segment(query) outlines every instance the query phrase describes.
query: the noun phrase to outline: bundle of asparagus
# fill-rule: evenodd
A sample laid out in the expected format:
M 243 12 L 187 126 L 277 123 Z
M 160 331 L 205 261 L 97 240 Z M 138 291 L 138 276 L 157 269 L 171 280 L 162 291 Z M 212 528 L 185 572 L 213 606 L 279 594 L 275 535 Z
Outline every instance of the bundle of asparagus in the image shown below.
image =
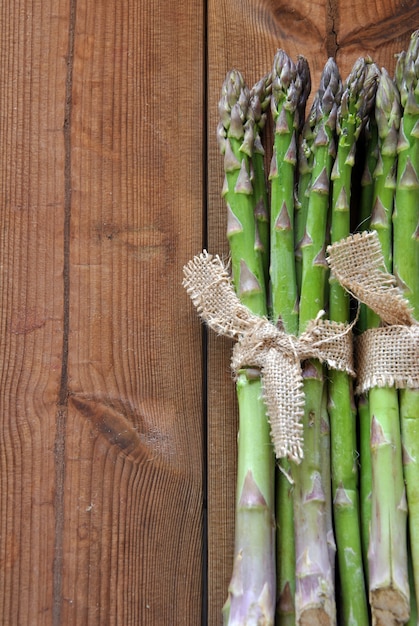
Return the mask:
M 309 351 L 299 353 L 304 404 L 300 412 L 304 454 L 271 444 L 275 429 L 271 413 L 265 408 L 264 367 L 250 360 L 236 372 L 239 419 L 235 554 L 233 572 L 223 613 L 225 625 L 355 625 L 417 623 L 416 602 L 419 590 L 419 227 L 419 31 L 415 31 L 407 51 L 399 54 L 394 80 L 368 58 L 357 59 L 343 84 L 335 60 L 327 60 L 307 118 L 304 111 L 311 86 L 308 61 L 300 56 L 295 63 L 284 50 L 277 50 L 271 71 L 249 90 L 240 71 L 229 71 L 223 85 L 219 104 L 220 120 L 217 133 L 226 173 L 222 192 L 227 208 L 227 236 L 230 244 L 233 285 L 240 300 L 252 313 L 272 322 L 261 341 L 268 351 L 279 349 L 294 358 L 300 341 L 325 314 L 331 322 L 346 325 L 337 335 L 341 342 L 355 323 L 358 334 L 355 367 L 359 366 L 355 402 L 352 377 L 327 358 L 328 368 Z M 382 374 L 375 356 L 372 383 L 365 383 L 360 372 L 372 354 L 365 344 L 398 329 L 407 330 L 414 345 L 406 373 L 397 372 L 398 350 L 383 348 L 390 372 Z M 332 263 L 341 245 L 349 246 L 356 268 L 348 267 L 348 275 L 363 271 L 378 277 L 379 287 L 367 283 L 371 292 L 395 295 L 404 312 L 400 321 L 375 304 L 361 282 L 350 282 Z M 376 233 L 371 265 L 352 247 L 369 239 L 350 235 L 353 226 Z M 269 108 L 272 116 L 273 137 L 262 136 Z M 268 176 L 265 172 L 265 148 L 271 140 L 272 156 Z M 353 176 L 354 164 L 365 171 L 360 184 Z M 282 332 L 280 345 L 274 342 L 274 326 Z M 191 290 L 188 271 L 184 285 Z

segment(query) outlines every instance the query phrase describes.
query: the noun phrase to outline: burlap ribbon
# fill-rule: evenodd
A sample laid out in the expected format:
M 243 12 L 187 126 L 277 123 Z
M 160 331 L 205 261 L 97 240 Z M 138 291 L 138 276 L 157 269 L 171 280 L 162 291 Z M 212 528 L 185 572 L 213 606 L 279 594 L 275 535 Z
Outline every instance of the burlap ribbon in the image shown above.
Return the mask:
M 321 314 L 309 324 L 305 332 L 299 338 L 289 335 L 266 319 L 253 314 L 238 298 L 227 270 L 218 256 L 213 256 L 204 251 L 184 267 L 184 285 L 201 317 L 215 332 L 237 340 L 233 350 L 232 368 L 236 375 L 242 368 L 257 368 L 261 371 L 263 393 L 271 428 L 271 434 L 277 458 L 288 456 L 298 463 L 303 456 L 302 418 L 304 410 L 304 400 L 301 361 L 310 358 L 315 358 L 333 368 L 353 374 L 351 326 L 320 320 Z
M 356 393 L 363 393 L 373 387 L 395 386 L 399 388 L 419 388 L 419 324 L 413 317 L 411 308 L 396 283 L 396 279 L 386 271 L 380 243 L 376 231 L 367 231 L 349 237 L 328 247 L 328 260 L 333 274 L 346 289 L 360 301 L 364 303 L 380 316 L 383 323 L 380 327 L 365 331 L 357 340 L 355 346 L 357 383 L 355 389 Z

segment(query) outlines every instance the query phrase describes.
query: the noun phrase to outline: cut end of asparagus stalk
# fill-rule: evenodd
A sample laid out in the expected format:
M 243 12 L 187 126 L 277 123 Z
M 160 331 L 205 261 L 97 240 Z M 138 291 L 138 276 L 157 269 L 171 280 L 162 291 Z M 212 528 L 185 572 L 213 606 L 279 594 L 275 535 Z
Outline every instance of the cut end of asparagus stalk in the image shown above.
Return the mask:
M 404 597 L 399 590 L 388 588 L 384 590 L 374 590 L 370 592 L 370 602 L 373 607 L 372 614 L 373 622 L 374 626 L 395 626 L 405 624 L 409 618 L 410 611 L 408 598 Z
M 301 565 L 307 573 L 302 581 L 297 577 L 297 588 L 296 593 L 304 597 L 304 610 L 300 614 L 297 609 L 296 622 L 299 626 L 310 626 L 317 625 L 326 626 L 331 626 L 336 623 L 335 604 L 329 599 L 334 597 L 333 589 L 327 589 L 324 584 L 323 574 L 316 571 L 308 556 L 306 562 Z M 319 588 L 323 590 L 323 594 L 319 597 Z
M 301 618 L 298 623 L 298 626 L 332 626 L 335 622 L 321 610 L 314 608 L 307 611 Z
M 393 624 L 405 623 L 409 616 L 410 604 L 407 561 L 406 536 L 407 507 L 404 482 L 402 472 L 402 458 L 399 425 L 397 389 L 373 388 L 370 392 L 371 430 L 372 477 L 373 495 L 369 546 L 368 551 L 369 577 L 369 597 L 374 623 Z M 391 486 L 382 474 L 382 468 L 392 467 Z M 387 621 L 390 615 L 394 621 Z

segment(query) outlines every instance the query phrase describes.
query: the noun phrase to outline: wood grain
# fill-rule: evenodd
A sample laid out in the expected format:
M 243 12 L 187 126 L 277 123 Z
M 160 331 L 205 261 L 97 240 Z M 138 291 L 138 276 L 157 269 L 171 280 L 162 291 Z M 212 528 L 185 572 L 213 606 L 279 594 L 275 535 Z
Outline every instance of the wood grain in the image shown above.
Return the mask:
M 1 367 L 0 622 L 9 625 L 60 624 L 199 624 L 202 610 L 202 410 L 201 329 L 182 285 L 182 266 L 203 244 L 203 9 L 194 2 L 108 2 L 23 0 L 1 8 L 0 134 L 4 157 L 1 163 Z
M 61 374 L 63 333 L 62 280 L 63 265 L 62 248 L 64 205 L 64 171 L 65 155 L 63 138 L 64 100 L 66 70 L 68 2 L 36 0 L 30 3 L 23 0 L 12 4 L 3 4 L 0 10 L 0 138 L 2 156 L 0 165 L 1 193 L 0 295 L 1 300 L 0 419 L 0 621 L 4 624 L 52 624 L 53 611 L 55 543 L 56 423 Z
M 411 32 L 419 22 L 419 8 L 417 3 L 409 4 L 401 0 L 345 3 L 341 0 L 304 0 L 297 3 L 293 0 L 209 0 L 208 9 L 208 248 L 210 252 L 227 255 L 225 206 L 220 196 L 223 178 L 221 159 L 216 141 L 217 105 L 222 83 L 228 70 L 235 68 L 242 72 L 249 86 L 269 71 L 277 48 L 282 48 L 295 59 L 298 53 L 306 56 L 310 65 L 313 85 L 309 105 L 317 88 L 324 64 L 329 56 L 335 56 L 343 79 L 347 76 L 355 60 L 362 55 L 369 55 L 380 65 L 393 72 L 395 64 L 395 54 L 406 48 Z M 208 346 L 208 529 L 208 597 L 208 624 L 218 626 L 221 622 L 221 608 L 226 598 L 227 588 L 231 576 L 234 538 L 235 451 L 236 447 L 237 413 L 234 385 L 229 372 L 230 344 L 210 335 Z
M 203 137 L 200 120 L 203 108 L 202 45 L 202 13 L 193 2 L 117 2 L 95 3 L 78 0 L 74 22 L 74 52 L 72 74 L 71 147 L 71 209 L 69 235 L 69 300 L 68 383 L 69 402 L 65 435 L 66 465 L 63 506 L 66 522 L 63 531 L 62 623 L 69 624 L 140 624 L 199 623 L 201 614 L 202 474 L 202 415 L 200 329 L 182 286 L 181 267 L 202 244 Z
M 220 195 L 223 174 L 215 138 L 219 89 L 228 69 L 241 69 L 250 85 L 269 70 L 277 47 L 283 47 L 294 57 L 300 52 L 309 58 L 315 89 L 326 57 L 335 54 L 344 77 L 359 54 L 368 54 L 392 71 L 395 53 L 406 47 L 412 26 L 418 23 L 419 8 L 402 0 L 343 3 L 339 0 L 217 0 L 141 1 L 137 0 L 20 0 L 0 6 L 0 199 L 0 623 L 15 626 L 103 625 L 218 625 L 232 569 L 237 408 L 230 368 L 231 343 L 208 334 L 206 361 L 200 324 L 181 285 L 183 265 L 206 244 L 210 251 L 226 255 L 225 210 Z M 208 520 L 205 524 L 205 497 L 208 501 Z

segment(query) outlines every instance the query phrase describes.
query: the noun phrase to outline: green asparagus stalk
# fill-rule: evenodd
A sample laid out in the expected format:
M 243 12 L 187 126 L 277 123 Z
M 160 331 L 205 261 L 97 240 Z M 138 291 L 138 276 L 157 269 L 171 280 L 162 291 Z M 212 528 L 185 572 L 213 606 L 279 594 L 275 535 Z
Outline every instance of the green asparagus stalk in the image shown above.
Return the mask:
M 412 560 L 413 559 L 409 558 L 408 565 L 409 584 L 410 590 L 410 612 L 409 621 L 407 622 L 407 626 L 415 626 L 419 623 L 419 619 L 418 610 L 415 591 L 414 584 L 413 567 Z M 408 555 L 411 556 L 411 547 L 408 541 Z
M 396 68 L 396 78 L 400 93 L 403 112 L 398 147 L 397 182 L 393 223 L 394 227 L 393 270 L 399 283 L 412 307 L 415 318 L 419 321 L 419 130 L 419 31 L 414 31 L 406 54 L 400 55 Z M 416 600 L 419 599 L 419 389 L 406 389 L 400 391 L 400 413 L 402 432 L 404 471 L 408 501 L 410 542 Z
M 256 83 L 252 88 L 250 92 L 248 115 L 254 122 L 254 137 L 253 146 L 249 146 L 249 154 L 251 161 L 253 172 L 252 180 L 253 190 L 254 211 L 257 224 L 257 230 L 259 237 L 258 243 L 262 257 L 262 261 L 264 270 L 265 284 L 267 285 L 269 281 L 270 237 L 269 212 L 269 205 L 264 162 L 265 152 L 262 141 L 262 133 L 265 126 L 267 111 L 269 107 L 271 92 L 271 74 L 269 73 Z
M 274 145 L 269 178 L 271 182 L 271 226 L 270 230 L 271 244 L 270 275 L 271 283 L 272 317 L 276 322 L 279 318 L 287 331 L 296 334 L 298 327 L 298 316 L 296 308 L 297 297 L 293 257 L 293 248 L 288 241 L 293 235 L 293 204 L 293 195 L 296 157 L 295 138 L 296 109 L 299 95 L 295 87 L 296 69 L 294 64 L 284 51 L 279 50 L 274 59 L 272 77 L 272 86 L 271 109 L 274 125 Z M 277 598 L 276 622 L 282 626 L 292 625 L 295 621 L 295 556 L 292 487 L 288 479 L 289 473 L 289 463 L 287 459 L 280 459 L 276 479 L 277 559 Z M 289 298 L 282 300 L 283 288 L 290 289 Z M 286 218 L 283 224 L 278 219 L 282 209 Z M 284 261 L 283 272 L 278 272 L 282 259 Z M 287 272 L 292 270 L 287 283 Z M 291 109 L 287 113 L 286 102 Z M 285 320 L 283 315 L 286 310 Z
M 277 533 L 276 537 L 277 563 L 277 593 L 276 622 L 277 626 L 293 626 L 295 622 L 295 551 L 294 528 L 293 497 L 293 484 L 290 478 L 290 462 L 286 459 L 281 459 L 278 463 L 276 482 L 276 491 Z
M 295 64 L 283 50 L 278 50 L 273 63 L 271 108 L 274 124 L 274 147 L 269 178 L 271 182 L 271 251 L 270 270 L 272 309 L 275 323 L 280 319 L 287 333 L 298 334 L 298 299 L 295 269 L 294 240 L 294 189 L 297 157 L 296 132 L 298 125 L 297 108 L 300 96 L 301 86 L 296 83 L 297 72 Z
M 359 478 L 360 508 L 360 520 L 363 562 L 366 579 L 369 580 L 368 557 L 368 551 L 370 534 L 371 514 L 372 492 L 372 470 L 370 440 L 370 416 L 369 409 L 368 394 L 366 393 L 359 396 L 357 400 L 357 412 L 359 428 L 358 438 L 359 440 L 359 463 L 360 467 Z
M 381 624 L 393 623 L 397 624 L 406 622 L 409 617 L 409 591 L 406 542 L 406 529 L 407 507 L 402 472 L 399 411 L 397 399 L 391 388 L 372 388 L 370 392 L 371 444 L 372 466 L 372 505 L 369 550 L 369 584 L 371 609 L 374 623 Z
M 360 231 L 367 230 L 370 225 L 371 213 L 373 204 L 374 182 L 373 176 L 377 165 L 378 157 L 378 132 L 377 125 L 374 114 L 371 114 L 366 122 L 363 134 L 365 159 L 361 183 L 359 206 L 356 216 L 355 230 Z M 361 303 L 356 328 L 360 333 L 367 329 L 367 306 Z M 360 404 L 365 407 L 364 401 Z
M 297 67 L 283 50 L 278 50 L 273 63 L 271 108 L 274 125 L 274 145 L 270 176 L 271 184 L 271 249 L 270 270 L 272 301 L 272 315 L 275 321 L 280 321 L 287 333 L 296 335 L 298 331 L 297 287 L 295 275 L 294 240 L 294 189 L 296 174 L 296 134 L 298 130 L 300 117 L 303 113 L 308 93 L 309 72 L 307 62 L 301 56 Z M 289 479 L 290 465 L 286 459 L 281 459 L 277 479 L 277 548 L 278 552 L 277 579 L 278 594 L 277 613 L 277 624 L 283 626 L 295 624 L 294 596 L 295 592 L 295 563 L 293 506 Z
M 318 97 L 316 93 L 309 115 L 299 134 L 297 160 L 298 158 L 298 171 L 297 192 L 295 202 L 295 253 L 296 269 L 297 289 L 299 294 L 301 290 L 302 260 L 302 250 L 301 248 L 304 238 L 309 198 L 310 187 L 314 156 L 312 148 L 314 140 L 314 129 L 317 115 Z
M 299 55 L 297 59 L 296 68 L 297 73 L 296 80 L 297 88 L 299 95 L 297 106 L 298 119 L 297 134 L 299 135 L 301 132 L 305 122 L 306 107 L 307 101 L 311 91 L 311 75 L 309 65 L 307 60 L 303 55 Z
M 366 578 L 368 581 L 368 555 L 369 531 L 371 520 L 372 474 L 370 444 L 370 423 L 368 393 L 359 396 L 357 400 L 357 406 L 359 453 L 359 463 L 360 467 L 359 478 L 360 510 L 360 519 L 363 561 Z M 379 152 L 378 143 L 378 129 L 375 114 L 370 114 L 364 129 L 365 155 L 365 160 L 361 183 L 361 189 L 358 218 L 356 230 L 367 230 L 370 226 L 371 215 L 374 199 L 374 174 L 377 165 Z M 358 333 L 364 332 L 368 326 L 368 307 L 361 302 L 358 320 L 356 326 Z
M 394 78 L 395 82 L 400 94 L 403 90 L 402 82 L 403 83 L 405 79 L 404 73 L 405 71 L 406 51 L 403 51 L 396 55 L 397 59 Z M 405 96 L 403 99 L 403 107 L 406 100 Z
M 397 87 L 388 75 L 387 71 L 383 67 L 377 91 L 375 113 L 378 132 L 378 159 L 373 175 L 374 189 L 370 222 L 370 228 L 377 231 L 387 270 L 392 272 L 392 220 L 396 182 L 397 156 L 397 146 L 401 115 L 400 99 Z M 379 317 L 369 309 L 368 314 L 368 327 L 379 326 Z
M 323 391 L 323 369 L 316 360 L 303 363 L 305 406 L 303 422 L 304 432 L 304 458 L 299 466 L 293 465 L 293 475 L 295 482 L 294 510 L 296 553 L 296 624 L 334 624 L 336 619 L 336 609 L 334 589 L 333 570 L 330 558 L 330 536 L 327 522 L 326 491 L 331 485 L 325 485 L 322 478 L 322 460 L 321 423 Z M 302 244 L 302 285 L 301 289 L 299 331 L 303 332 L 309 320 L 316 317 L 325 304 L 325 291 L 327 275 L 327 266 L 325 258 L 327 221 L 328 217 L 330 176 L 335 153 L 334 137 L 337 109 L 341 93 L 341 82 L 336 62 L 330 58 L 327 62 L 322 74 L 317 101 L 313 148 L 314 157 L 305 232 Z
M 307 120 L 305 120 L 305 111 L 307 100 L 311 90 L 311 76 L 307 60 L 301 56 L 297 59 L 297 81 L 301 82 L 302 88 L 299 102 L 297 106 L 298 117 L 297 148 L 297 188 L 294 200 L 294 239 L 296 270 L 297 292 L 300 293 L 301 281 L 301 267 L 302 259 L 300 243 L 304 233 L 305 224 L 308 202 L 308 187 L 311 177 L 312 157 L 311 146 L 313 139 L 313 128 L 315 121 L 315 105 L 313 104 Z
M 238 460 L 236 502 L 236 528 L 234 566 L 227 600 L 223 609 L 224 623 L 233 626 L 261 623 L 268 625 L 273 624 L 275 605 L 274 484 L 274 464 L 269 427 L 262 399 L 260 372 L 253 370 L 243 370 L 238 374 L 237 389 L 239 409 Z M 240 73 L 236 71 L 230 71 L 223 85 L 219 104 L 220 120 L 218 135 L 221 148 L 224 155 L 225 182 L 223 188 L 223 195 L 227 204 L 227 235 L 230 246 L 234 286 L 241 300 L 253 312 L 262 315 L 267 313 L 263 266 L 254 212 L 253 191 L 250 176 L 249 147 L 253 141 L 253 126 L 248 115 L 250 93 Z
M 325 485 L 331 485 L 331 441 L 330 418 L 328 407 L 328 401 L 327 384 L 323 385 L 323 395 L 321 407 L 320 437 L 321 455 L 321 475 Z M 325 502 L 326 518 L 327 542 L 329 553 L 329 557 L 331 565 L 331 575 L 335 578 L 336 545 L 333 520 L 333 510 L 332 493 L 331 489 L 325 489 Z
M 231 252 L 233 281 L 237 292 L 243 303 L 252 311 L 261 315 L 266 314 L 266 290 L 259 246 L 259 237 L 254 216 L 253 187 L 251 182 L 250 159 L 248 155 L 252 148 L 254 136 L 254 124 L 247 115 L 249 104 L 250 93 L 240 73 L 236 71 L 230 71 L 222 88 L 222 94 L 219 105 L 220 122 L 218 128 L 218 136 L 220 148 L 224 156 L 224 164 L 225 178 L 222 193 L 227 205 L 227 234 Z
M 410 45 L 406 55 L 399 58 L 397 78 L 403 112 L 399 135 L 398 152 L 397 182 L 394 218 L 394 272 L 398 281 L 413 309 L 415 317 L 419 318 L 419 290 L 417 286 L 417 273 L 419 253 L 418 215 L 419 183 L 419 83 L 418 79 L 419 71 L 419 30 L 412 34 Z
M 378 130 L 375 115 L 370 114 L 364 128 L 365 160 L 361 181 L 361 189 L 357 224 L 355 230 L 365 230 L 369 228 L 371 213 L 373 202 L 374 185 L 373 174 L 377 164 L 378 156 Z
M 329 374 L 329 410 L 331 422 L 331 442 L 333 505 L 340 583 L 341 624 L 361 626 L 368 623 L 368 610 L 363 568 L 361 533 L 359 522 L 358 474 L 356 460 L 356 415 L 353 397 L 352 381 L 346 373 L 332 370 Z M 351 179 L 357 141 L 368 116 L 375 94 L 375 82 L 372 74 L 367 82 L 367 61 L 361 58 L 356 61 L 344 87 L 337 117 L 338 147 L 332 174 L 333 188 L 332 199 L 331 238 L 332 244 L 350 235 L 350 226 Z M 339 322 L 350 322 L 349 296 L 336 279 L 330 278 L 330 319 Z
M 328 217 L 330 181 L 331 172 L 336 152 L 334 136 L 336 123 L 337 109 L 341 94 L 341 82 L 337 66 L 331 57 L 327 62 L 322 74 L 317 101 L 315 126 L 313 130 L 314 139 L 312 149 L 314 157 L 311 178 L 309 202 L 303 241 L 301 245 L 303 266 L 301 295 L 300 300 L 300 320 L 299 327 L 300 333 L 304 330 L 309 320 L 313 319 L 323 307 L 325 300 L 325 292 L 328 268 L 325 258 L 327 221 Z
M 398 393 L 394 387 L 373 387 L 368 394 L 370 421 L 370 438 L 372 465 L 372 493 L 370 534 L 368 554 L 369 585 L 372 616 L 377 621 L 387 619 L 406 621 L 409 616 L 409 591 L 406 534 L 407 510 L 403 473 Z M 397 141 L 400 123 L 400 102 L 397 88 L 383 68 L 377 92 L 375 114 L 378 131 L 379 156 L 374 175 L 374 194 L 371 221 L 371 228 L 377 231 L 387 271 L 392 270 L 392 231 L 391 226 L 396 180 Z M 368 327 L 373 328 L 380 324 L 380 318 L 371 311 L 367 311 Z M 392 479 L 389 483 L 387 475 L 390 470 Z

